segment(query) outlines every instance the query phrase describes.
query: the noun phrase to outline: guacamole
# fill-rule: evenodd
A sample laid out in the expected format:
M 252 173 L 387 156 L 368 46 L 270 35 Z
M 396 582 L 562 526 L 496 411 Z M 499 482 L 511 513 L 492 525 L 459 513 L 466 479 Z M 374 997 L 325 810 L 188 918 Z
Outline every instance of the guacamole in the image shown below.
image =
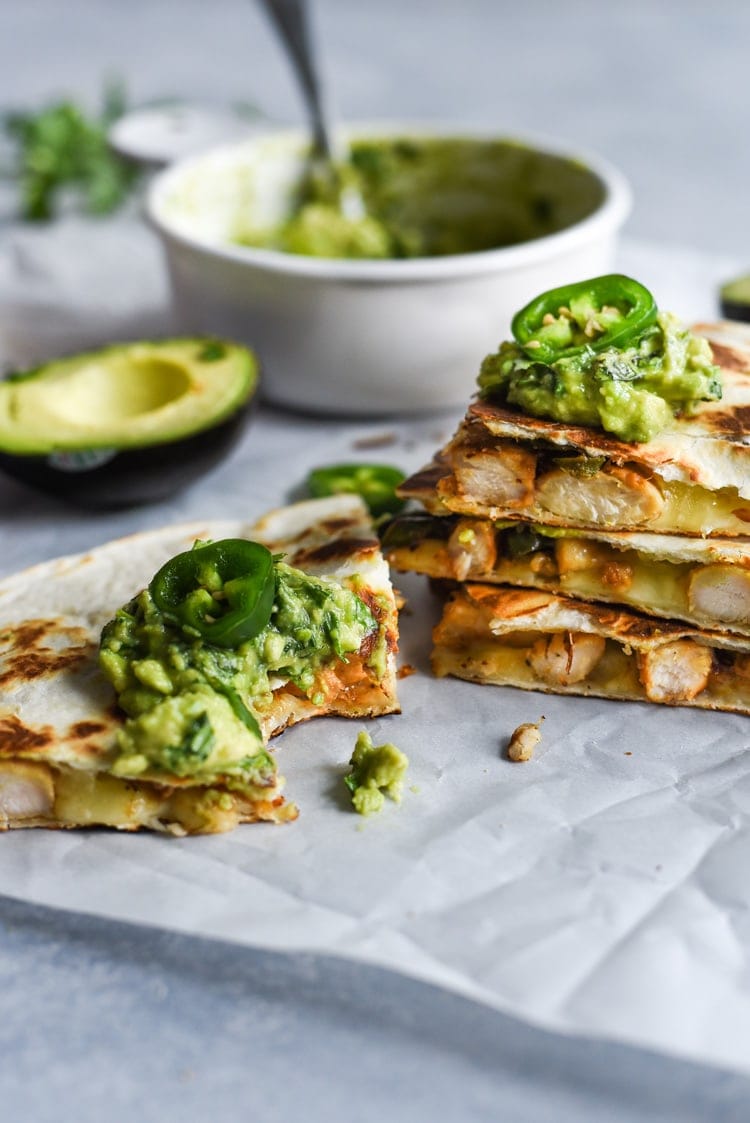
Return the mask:
M 233 647 L 206 642 L 196 631 L 164 617 L 148 588 L 118 612 L 102 632 L 99 660 L 101 668 L 117 692 L 118 702 L 128 718 L 118 734 L 118 754 L 111 771 L 125 777 L 168 775 L 208 781 L 220 775 L 227 785 L 261 783 L 263 774 L 275 768 L 265 749 L 260 723 L 280 680 L 289 682 L 318 706 L 326 701 L 317 675 L 323 664 L 359 651 L 364 639 L 378 627 L 371 611 L 354 592 L 329 579 L 313 577 L 274 559 L 275 588 L 270 618 L 258 634 Z M 370 658 L 377 659 L 377 646 Z
M 462 138 L 403 138 L 355 139 L 333 178 L 312 166 L 297 188 L 283 221 L 270 227 L 258 226 L 245 219 L 237 229 L 234 240 L 243 244 L 316 257 L 382 259 L 424 257 L 489 250 L 532 240 L 563 229 L 587 217 L 600 205 L 605 192 L 598 178 L 579 163 L 510 142 Z
M 379 812 L 383 807 L 386 794 L 396 802 L 400 802 L 404 779 L 409 761 L 405 754 L 389 742 L 376 747 L 367 732 L 363 731 L 358 736 L 350 763 L 351 771 L 343 779 L 351 794 L 353 806 L 359 814 L 370 815 Z
M 628 442 L 647 442 L 670 425 L 675 415 L 693 414 L 701 401 L 721 399 L 720 369 L 713 362 L 709 343 L 688 330 L 675 316 L 652 307 L 650 315 L 645 309 L 641 328 L 628 325 L 633 310 L 627 299 L 611 303 L 596 297 L 601 281 L 609 292 L 616 292 L 618 280 L 654 299 L 636 282 L 613 275 L 542 294 L 513 319 L 515 340 L 503 342 L 498 351 L 484 358 L 478 379 L 481 397 L 515 406 L 536 417 L 601 428 Z

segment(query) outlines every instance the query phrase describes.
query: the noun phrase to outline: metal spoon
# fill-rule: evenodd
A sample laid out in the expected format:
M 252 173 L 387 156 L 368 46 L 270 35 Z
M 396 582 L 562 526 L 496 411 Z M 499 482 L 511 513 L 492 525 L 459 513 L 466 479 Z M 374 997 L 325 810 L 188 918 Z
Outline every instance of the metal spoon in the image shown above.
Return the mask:
M 262 0 L 263 6 L 279 38 L 286 50 L 303 95 L 310 123 L 312 138 L 308 179 L 317 178 L 332 186 L 332 196 L 338 199 L 342 213 L 349 219 L 358 219 L 364 215 L 365 209 L 360 193 L 349 184 L 343 185 L 336 158 L 341 159 L 341 154 L 336 151 L 329 119 L 324 106 L 324 100 L 310 26 L 307 0 Z

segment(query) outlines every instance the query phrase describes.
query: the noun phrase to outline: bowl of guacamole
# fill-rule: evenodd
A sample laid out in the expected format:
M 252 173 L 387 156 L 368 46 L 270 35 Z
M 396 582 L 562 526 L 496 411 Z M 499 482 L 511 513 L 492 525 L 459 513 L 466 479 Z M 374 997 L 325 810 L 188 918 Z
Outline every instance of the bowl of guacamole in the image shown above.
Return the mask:
M 186 331 L 223 336 L 250 343 L 261 355 L 266 396 L 280 405 L 326 414 L 355 415 L 414 414 L 459 407 L 470 393 L 478 361 L 505 335 L 513 312 L 534 293 L 576 276 L 589 276 L 610 270 L 616 237 L 630 210 L 630 191 L 621 173 L 599 158 L 553 142 L 495 135 L 489 130 L 389 124 L 343 129 L 334 174 L 312 161 L 305 134 L 293 131 L 266 134 L 179 162 L 155 178 L 147 203 L 147 212 L 165 247 L 177 323 Z

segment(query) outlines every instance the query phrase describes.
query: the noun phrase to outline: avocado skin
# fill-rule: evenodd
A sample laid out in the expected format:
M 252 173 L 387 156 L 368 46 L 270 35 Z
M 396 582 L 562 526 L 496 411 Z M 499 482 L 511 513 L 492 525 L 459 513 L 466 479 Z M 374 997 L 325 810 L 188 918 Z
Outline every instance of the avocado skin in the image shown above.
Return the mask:
M 109 510 L 163 501 L 192 484 L 220 463 L 238 443 L 257 403 L 255 393 L 219 425 L 178 440 L 118 451 L 108 461 L 91 469 L 67 471 L 50 464 L 48 456 L 22 456 L 0 452 L 0 470 L 34 488 L 84 509 Z
M 750 303 L 746 302 L 733 301 L 729 299 L 722 298 L 720 303 L 721 313 L 724 319 L 739 322 L 750 322 Z
M 750 322 L 750 275 L 746 274 L 739 277 L 734 278 L 721 286 L 719 293 L 721 314 L 725 319 L 742 322 Z

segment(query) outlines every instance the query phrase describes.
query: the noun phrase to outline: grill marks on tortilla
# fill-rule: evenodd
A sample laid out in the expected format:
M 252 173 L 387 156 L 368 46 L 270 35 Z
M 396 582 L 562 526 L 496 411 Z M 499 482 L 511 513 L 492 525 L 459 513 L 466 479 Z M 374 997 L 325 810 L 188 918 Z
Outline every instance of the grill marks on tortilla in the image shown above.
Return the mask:
M 744 437 L 750 430 L 750 406 L 738 406 L 727 409 L 718 409 L 705 412 L 705 423 L 709 429 L 721 435 L 727 435 L 733 437 Z M 750 456 L 750 446 L 737 448 L 737 453 Z M 750 393 L 750 378 L 748 388 Z
M 298 567 L 325 565 L 329 563 L 339 563 L 354 557 L 362 558 L 366 555 L 377 555 L 379 547 L 378 543 L 372 539 L 358 538 L 338 538 L 312 547 L 303 548 L 294 553 L 289 560 L 289 564 Z
M 603 432 L 572 424 L 536 418 L 483 401 L 476 401 L 470 405 L 467 417 L 475 432 L 473 439 L 486 442 L 487 433 L 476 428 L 477 424 L 496 436 L 515 436 L 515 433 L 506 432 L 504 426 L 518 426 L 520 421 L 526 439 L 539 439 L 548 441 L 557 447 L 568 444 L 577 448 L 594 447 L 596 452 L 619 460 L 632 458 L 632 445 L 609 436 Z
M 746 352 L 711 339 L 710 341 L 714 362 L 724 370 L 731 370 L 750 375 L 750 358 Z M 700 324 L 696 329 L 700 334 Z M 707 329 L 706 334 L 710 334 Z
M 0 755 L 11 757 L 30 755 L 37 756 L 42 755 L 55 744 L 56 736 L 54 729 L 50 726 L 32 727 L 25 725 L 15 714 L 0 717 Z
M 72 737 L 84 739 L 102 732 L 106 731 L 107 726 L 100 722 L 94 721 L 82 721 L 73 724 L 70 728 L 70 733 Z
M 111 727 L 96 721 L 82 721 L 74 723 L 64 732 L 49 725 L 38 726 L 26 724 L 15 714 L 0 715 L 0 758 L 24 758 L 43 759 L 47 757 L 58 758 L 61 743 L 66 745 L 65 759 L 94 759 L 107 752 L 111 746 L 113 727 L 122 721 L 113 722 Z
M 6 628 L 0 635 L 0 688 L 14 689 L 30 681 L 76 668 L 91 659 L 96 649 L 85 628 L 66 624 L 58 619 L 32 619 Z
M 568 610 L 577 616 L 576 624 L 568 623 L 561 630 L 580 630 L 585 617 L 590 621 L 591 630 L 621 640 L 659 642 L 668 638 L 676 639 L 693 634 L 694 629 L 677 621 L 649 618 L 628 610 L 571 600 L 541 591 L 508 588 L 478 584 L 468 584 L 461 587 L 462 595 L 482 609 L 488 621 L 495 619 L 503 621 L 526 617 L 529 627 L 535 627 L 534 616 L 539 615 L 539 627 L 546 630 L 550 614 Z M 743 642 L 737 638 L 736 645 L 740 646 Z M 705 632 L 707 636 L 713 637 L 715 633 Z

